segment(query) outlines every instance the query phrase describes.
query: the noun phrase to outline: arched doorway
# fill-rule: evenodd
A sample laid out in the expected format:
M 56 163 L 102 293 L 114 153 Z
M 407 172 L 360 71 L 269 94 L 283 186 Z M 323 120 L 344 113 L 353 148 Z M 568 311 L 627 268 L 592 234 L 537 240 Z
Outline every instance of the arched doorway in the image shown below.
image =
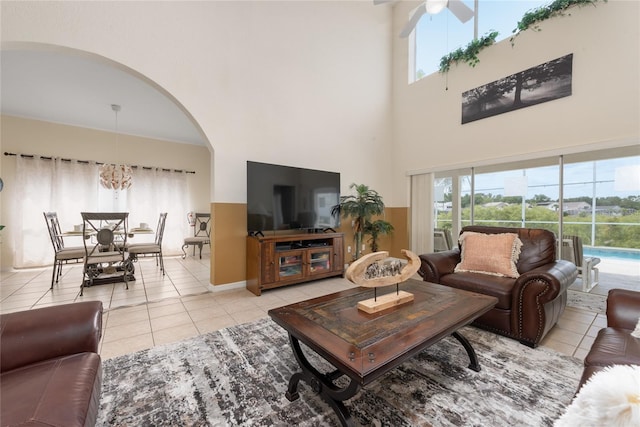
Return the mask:
M 114 134 L 130 146 L 123 149 L 132 164 L 170 169 L 197 170 L 193 183 L 193 203 L 175 218 L 189 232 L 186 215 L 189 210 L 210 210 L 212 168 L 211 159 L 212 148 L 199 125 L 179 101 L 151 79 L 122 64 L 99 55 L 69 48 L 33 43 L 3 43 L 2 48 L 2 87 L 3 151 L 18 154 L 27 154 L 83 160 L 110 161 L 99 148 L 112 142 Z M 16 188 L 12 175 L 15 171 L 15 161 L 9 156 L 2 156 L 3 179 L 6 185 L 2 207 L 3 224 L 10 225 Z M 11 227 L 4 231 L 5 243 L 2 247 L 3 269 L 13 265 L 13 238 L 9 238 Z M 122 106 L 116 131 L 111 104 L 118 104 Z M 197 159 L 200 163 L 189 161 L 189 157 Z M 197 147 L 198 153 L 192 153 L 193 147 Z

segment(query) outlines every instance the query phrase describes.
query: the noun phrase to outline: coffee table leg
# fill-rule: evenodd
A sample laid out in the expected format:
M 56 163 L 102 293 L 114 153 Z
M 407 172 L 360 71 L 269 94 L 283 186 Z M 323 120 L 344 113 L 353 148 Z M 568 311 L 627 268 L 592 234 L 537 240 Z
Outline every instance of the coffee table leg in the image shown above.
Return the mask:
M 458 340 L 463 346 L 467 352 L 470 360 L 469 368 L 477 372 L 481 370 L 477 356 L 473 348 L 468 340 L 462 335 L 457 331 L 452 333 L 452 336 Z
M 338 387 L 332 381 L 344 375 L 337 371 L 327 374 L 323 374 L 312 366 L 302 351 L 298 339 L 289 334 L 290 341 L 294 355 L 302 371 L 292 375 L 289 382 L 288 389 L 285 395 L 289 401 L 293 401 L 300 397 L 297 389 L 300 380 L 304 380 L 312 389 L 315 392 L 333 408 L 340 421 L 342 426 L 354 426 L 354 422 L 350 415 L 348 410 L 342 402 L 352 397 L 357 393 L 359 386 L 358 382 L 350 378 L 349 384 L 345 387 Z

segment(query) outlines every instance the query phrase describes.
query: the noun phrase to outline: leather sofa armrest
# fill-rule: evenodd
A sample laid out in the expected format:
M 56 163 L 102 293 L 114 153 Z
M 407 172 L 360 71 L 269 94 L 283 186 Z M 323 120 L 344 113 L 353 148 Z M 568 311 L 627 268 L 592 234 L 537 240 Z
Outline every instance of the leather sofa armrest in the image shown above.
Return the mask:
M 632 331 L 634 330 L 640 316 L 640 292 L 622 289 L 611 289 L 608 294 L 606 314 L 607 316 L 607 325 L 610 327 L 626 329 Z
M 514 291 L 514 297 L 520 297 L 523 287 L 533 282 L 541 282 L 550 288 L 543 293 L 536 296 L 542 304 L 553 300 L 559 295 L 565 292 L 568 288 L 575 280 L 578 274 L 576 266 L 572 262 L 560 260 L 542 266 L 522 274 L 516 281 Z
M 545 335 L 556 323 L 566 304 L 566 290 L 575 280 L 578 274 L 576 266 L 569 261 L 558 260 L 534 269 L 522 274 L 516 279 L 513 290 L 512 303 L 511 330 L 523 344 L 529 345 L 534 347 L 539 344 Z
M 0 316 L 0 372 L 4 372 L 41 361 L 62 356 L 85 352 L 97 352 L 102 333 L 102 301 L 88 301 L 4 314 Z
M 435 283 L 440 283 L 441 276 L 453 273 L 456 265 L 460 262 L 460 251 L 457 247 L 448 251 L 425 254 L 420 255 L 421 265 L 418 274 L 422 277 L 424 281 Z

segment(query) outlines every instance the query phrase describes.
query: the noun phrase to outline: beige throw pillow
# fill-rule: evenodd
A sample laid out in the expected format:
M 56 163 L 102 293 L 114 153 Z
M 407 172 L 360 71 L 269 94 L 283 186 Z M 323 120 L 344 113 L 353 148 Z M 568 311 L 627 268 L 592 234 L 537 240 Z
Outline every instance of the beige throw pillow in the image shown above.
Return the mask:
M 461 252 L 461 261 L 455 268 L 455 272 L 474 272 L 498 276 L 517 278 L 519 274 L 516 267 L 516 263 L 519 257 L 522 243 L 517 234 L 513 233 L 492 234 L 488 234 L 473 232 L 465 232 L 460 236 Z

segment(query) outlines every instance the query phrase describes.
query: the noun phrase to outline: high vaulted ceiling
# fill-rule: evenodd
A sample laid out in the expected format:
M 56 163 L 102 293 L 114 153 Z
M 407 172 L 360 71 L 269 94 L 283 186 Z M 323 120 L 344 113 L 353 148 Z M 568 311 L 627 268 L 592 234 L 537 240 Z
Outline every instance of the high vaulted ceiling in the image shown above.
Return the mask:
M 116 116 L 110 105 L 115 104 L 122 106 L 117 118 L 117 131 L 121 133 L 151 138 L 198 145 L 206 145 L 205 139 L 190 119 L 173 100 L 144 80 L 130 73 L 105 62 L 71 53 L 46 51 L 3 50 L 1 54 L 0 69 L 0 97 L 2 114 L 108 131 L 116 131 Z

